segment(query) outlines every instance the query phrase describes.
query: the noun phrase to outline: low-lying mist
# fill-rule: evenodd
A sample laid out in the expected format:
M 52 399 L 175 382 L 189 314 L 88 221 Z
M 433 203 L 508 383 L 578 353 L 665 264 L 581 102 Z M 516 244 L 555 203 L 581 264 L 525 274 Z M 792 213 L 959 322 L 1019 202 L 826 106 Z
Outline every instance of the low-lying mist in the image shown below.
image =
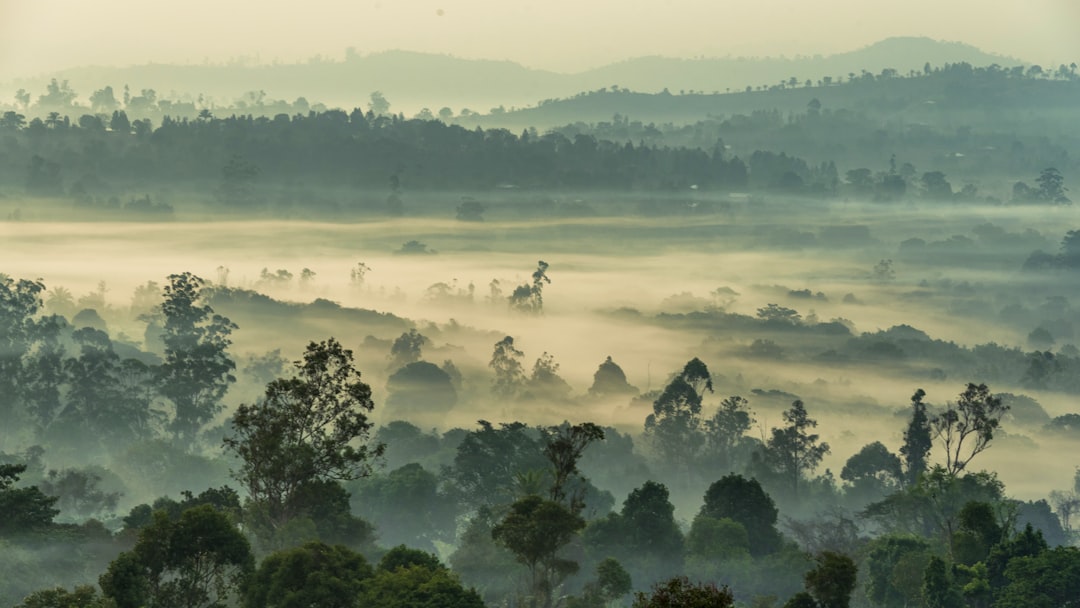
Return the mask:
M 724 214 L 657 219 L 624 218 L 466 222 L 414 218 L 349 224 L 274 221 L 139 223 L 5 223 L 5 274 L 43 279 L 49 289 L 66 288 L 78 300 L 71 311 L 96 301 L 111 334 L 140 344 L 146 331 L 130 296 L 139 286 L 187 270 L 224 287 L 257 292 L 296 306 L 285 307 L 255 298 L 225 297 L 214 308 L 238 324 L 231 350 L 238 361 L 276 350 L 287 360 L 297 359 L 307 342 L 333 336 L 356 351 L 358 366 L 375 391 L 377 421 L 408 417 L 426 427 L 471 427 L 476 419 L 519 420 L 535 424 L 590 420 L 639 434 L 650 403 L 586 397 L 598 365 L 609 356 L 625 370 L 629 382 L 643 392 L 660 389 L 688 359 L 701 357 L 717 379 L 712 407 L 725 395 L 748 397 L 762 435 L 776 424 L 790 397 L 769 398 L 770 391 L 803 399 L 832 450 L 823 463 L 836 473 L 859 447 L 876 439 L 896 447 L 903 425 L 903 411 L 916 388 L 925 388 L 932 404 L 954 399 L 967 382 L 986 382 L 997 392 L 1025 393 L 1038 400 L 1051 418 L 1075 411 L 1070 395 L 1020 383 L 1021 371 L 983 376 L 978 366 L 921 357 L 887 336 L 878 342 L 866 337 L 902 324 L 965 352 L 984 343 L 1030 351 L 1029 333 L 1041 325 L 1057 327 L 1052 341 L 1060 348 L 1072 342 L 1074 284 L 1057 273 L 1024 272 L 1023 262 L 1034 249 L 1054 250 L 1076 214 L 1071 208 L 915 207 L 885 210 L 875 205 L 805 203 L 797 213 L 792 205 L 737 205 Z M 463 374 L 457 400 L 449 411 L 432 412 L 386 407 L 389 343 L 410 327 L 428 338 L 422 357 L 439 365 L 449 359 Z M 1052 457 L 1066 440 L 1006 421 L 1000 445 L 981 464 L 998 471 L 1012 493 L 1023 498 L 1041 497 L 1068 477 L 1076 463 Z M 489 362 L 494 342 L 512 335 L 528 374 L 534 361 L 548 352 L 572 390 L 563 400 L 506 401 L 491 397 Z M 538 259 L 549 264 L 541 314 L 520 314 L 506 304 L 515 287 L 529 283 Z M 232 407 L 259 394 L 260 387 L 242 374 L 227 400 Z M 767 318 L 757 312 L 772 304 L 797 316 Z M 378 317 L 350 317 L 343 309 L 365 309 L 389 314 Z

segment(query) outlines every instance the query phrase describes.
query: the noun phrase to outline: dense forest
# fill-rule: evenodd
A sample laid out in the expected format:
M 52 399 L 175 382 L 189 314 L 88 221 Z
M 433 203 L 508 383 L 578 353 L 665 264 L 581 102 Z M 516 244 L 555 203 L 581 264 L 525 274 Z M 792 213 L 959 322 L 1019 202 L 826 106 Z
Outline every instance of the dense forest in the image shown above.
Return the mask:
M 5 444 L 17 438 L 31 447 L 3 455 L 5 602 L 29 606 L 204 606 L 236 602 L 254 606 L 323 603 L 386 606 L 500 604 L 602 606 L 636 594 L 636 606 L 664 606 L 702 596 L 712 605 L 963 605 L 1028 606 L 1034 588 L 1053 606 L 1075 595 L 1079 561 L 1069 517 L 1080 497 L 1080 481 L 1039 501 L 1012 500 L 995 473 L 979 469 L 977 457 L 1017 428 L 1072 429 L 1071 419 L 1049 422 L 1033 400 L 968 383 L 953 400 L 917 389 L 896 421 L 904 438 L 896 453 L 870 436 L 836 476 L 819 466 L 832 447 L 820 438 L 812 406 L 795 397 L 761 439 L 752 436 L 757 414 L 751 400 L 785 398 L 760 392 L 719 398 L 727 388 L 700 358 L 692 358 L 659 389 L 640 394 L 611 356 L 599 364 L 587 392 L 577 397 L 547 352 L 528 370 L 512 336 L 494 341 L 485 379 L 464 376 L 451 359 L 438 366 L 423 358 L 432 341 L 412 327 L 388 343 L 388 408 L 418 415 L 452 407 L 464 383 L 483 383 L 495 402 L 639 401 L 647 414 L 633 433 L 583 420 L 552 425 L 480 421 L 476 426 L 429 432 L 403 419 L 375 425 L 373 392 L 354 365 L 354 353 L 333 338 L 311 343 L 292 366 L 277 351 L 241 363 L 229 351 L 239 325 L 214 309 L 258 297 L 184 273 L 138 290 L 130 310 L 109 313 L 136 315 L 146 324 L 145 346 L 109 333 L 107 323 L 91 307 L 69 317 L 52 311 L 77 308 L 70 295 L 29 280 L 3 279 Z M 505 305 L 527 317 L 542 312 L 548 265 L 541 262 L 530 279 L 505 298 Z M 265 381 L 264 393 L 218 420 L 238 374 L 246 385 Z M 760 326 L 802 326 L 793 310 L 774 305 L 758 311 Z M 699 493 L 690 527 L 675 518 L 672 497 Z M 118 513 L 120 497 L 138 487 L 147 500 Z M 918 332 L 909 328 L 895 336 L 907 349 Z M 101 585 L 52 589 L 50 580 Z M 820 325 L 813 331 L 849 335 L 847 328 Z M 366 321 L 401 326 L 390 316 Z
M 1068 111 L 1080 91 L 1073 70 L 1064 66 L 1049 80 L 1040 69 L 975 68 L 963 63 L 902 77 L 884 72 L 877 77 L 867 72 L 842 84 L 770 92 L 707 96 L 642 95 L 623 90 L 603 91 L 581 98 L 582 103 L 595 100 L 613 120 L 589 124 L 579 122 L 542 133 L 525 127 L 518 135 L 500 127 L 465 129 L 470 119 L 426 112 L 412 119 L 389 113 L 389 103 L 376 92 L 366 110 L 310 110 L 306 101 L 280 107 L 252 98 L 224 118 L 203 107 L 175 108 L 151 91 L 117 100 L 111 86 L 95 92 L 83 110 L 73 105 L 77 93 L 54 80 L 32 106 L 27 92 L 21 104 L 41 115 L 28 120 L 20 110 L 7 110 L 0 119 L 3 140 L 0 182 L 10 191 L 74 200 L 84 210 L 128 211 L 142 217 L 169 217 L 177 192 L 190 195 L 218 212 L 353 216 L 416 213 L 450 214 L 469 219 L 483 218 L 480 206 L 459 204 L 479 193 L 560 216 L 588 212 L 575 205 L 556 206 L 553 193 L 568 197 L 597 192 L 640 192 L 667 195 L 756 192 L 824 199 L 917 200 L 1006 203 L 1067 203 L 1062 177 L 1077 167 L 1067 151 L 1076 144 L 1078 134 L 1027 116 L 1033 98 L 1048 112 Z M 669 107 L 691 104 L 687 115 L 708 115 L 710 100 L 760 94 L 785 96 L 734 102 L 744 112 L 687 125 L 645 123 L 629 118 L 643 113 L 635 99 Z M 568 102 L 567 116 L 588 115 L 576 102 Z M 541 117 L 524 114 L 522 119 L 543 125 Z M 794 99 L 797 113 L 781 110 Z M 886 117 L 884 99 L 896 109 Z M 956 112 L 968 112 L 958 128 Z M 440 192 L 437 201 L 422 195 Z

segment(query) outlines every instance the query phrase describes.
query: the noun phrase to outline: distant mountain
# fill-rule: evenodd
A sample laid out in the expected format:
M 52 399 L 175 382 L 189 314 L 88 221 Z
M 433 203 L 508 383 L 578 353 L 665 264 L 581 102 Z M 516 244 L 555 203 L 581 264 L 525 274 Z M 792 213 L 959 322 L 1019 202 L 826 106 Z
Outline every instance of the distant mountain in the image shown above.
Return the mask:
M 615 84 L 635 91 L 657 92 L 667 88 L 670 92 L 687 91 L 720 92 L 787 82 L 794 78 L 800 85 L 807 80 L 816 81 L 826 77 L 847 79 L 850 74 L 861 74 L 864 70 L 876 74 L 890 68 L 901 74 L 922 70 L 927 63 L 933 66 L 964 62 L 977 66 L 999 65 L 1008 66 L 1023 64 L 1020 60 L 987 53 L 967 44 L 937 41 L 927 38 L 899 37 L 884 40 L 864 48 L 836 55 L 792 58 L 723 58 L 679 59 L 659 57 L 636 58 L 596 69 L 580 75 L 583 79 L 603 86 Z
M 976 67 L 963 63 L 951 63 L 947 68 L 934 68 L 926 74 L 920 69 L 912 75 L 869 73 L 827 81 L 787 83 L 725 93 L 643 93 L 621 88 L 594 91 L 559 100 L 550 100 L 531 108 L 459 119 L 463 126 L 518 130 L 532 127 L 542 130 L 574 124 L 612 123 L 614 116 L 647 125 L 686 125 L 709 119 L 729 119 L 776 112 L 782 125 L 783 117 L 808 112 L 812 103 L 821 111 L 855 112 L 869 119 L 927 126 L 957 124 L 990 126 L 1002 121 L 1013 124 L 1018 115 L 1034 115 L 1042 118 L 1029 120 L 1044 135 L 1061 134 L 1062 111 L 1074 121 L 1080 104 L 1080 78 L 1075 74 L 1036 74 L 1033 67 Z
M 445 105 L 457 112 L 466 107 L 483 113 L 494 107 L 526 107 L 545 99 L 559 98 L 614 85 L 643 92 L 715 91 L 738 90 L 786 81 L 814 81 L 891 68 L 902 74 L 930 65 L 965 62 L 975 65 L 1017 65 L 1019 60 L 986 53 L 968 45 L 920 38 L 892 38 L 858 50 L 826 57 L 681 59 L 660 57 L 640 57 L 572 75 L 528 68 L 509 61 L 474 60 L 405 51 L 391 51 L 364 56 L 352 55 L 341 61 L 318 60 L 300 64 L 250 65 L 176 65 L 150 64 L 120 68 L 84 67 L 2 85 L 8 92 L 2 99 L 10 99 L 10 92 L 22 87 L 37 96 L 51 77 L 68 80 L 84 104 L 92 91 L 110 84 L 119 95 L 125 84 L 136 94 L 143 89 L 155 89 L 159 98 L 208 96 L 218 105 L 229 105 L 250 91 L 265 91 L 268 98 L 292 101 L 299 97 L 343 108 L 364 107 L 371 92 L 380 90 L 392 104 L 391 110 L 411 114 L 425 106 L 436 112 Z

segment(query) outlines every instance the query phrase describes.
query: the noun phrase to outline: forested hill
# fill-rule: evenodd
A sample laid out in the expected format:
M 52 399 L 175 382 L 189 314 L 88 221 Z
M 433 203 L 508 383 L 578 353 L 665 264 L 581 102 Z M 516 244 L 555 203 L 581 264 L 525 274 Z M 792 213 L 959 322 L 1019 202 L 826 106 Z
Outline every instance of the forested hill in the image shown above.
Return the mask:
M 349 113 L 337 110 L 271 118 L 240 115 L 218 118 L 207 112 L 195 119 L 165 117 L 157 128 L 148 118 L 131 121 L 121 109 L 106 118 L 89 113 L 74 117 L 54 112 L 44 120 L 7 111 L 0 118 L 0 193 L 69 199 L 86 208 L 117 208 L 126 197 L 132 210 L 150 213 L 163 212 L 146 195 L 194 194 L 220 210 L 291 209 L 401 214 L 408 198 L 421 193 L 527 193 L 601 191 L 663 193 L 692 198 L 699 193 L 762 191 L 814 197 L 857 196 L 888 202 L 914 197 L 943 201 L 984 199 L 986 179 L 995 188 L 988 193 L 999 202 L 1012 191 L 1011 202 L 1068 202 L 1063 183 L 1074 173 L 1067 150 L 1044 144 L 1024 152 L 1025 144 L 1014 136 L 986 151 L 981 134 L 971 135 L 969 144 L 981 149 L 965 164 L 940 154 L 941 135 L 933 132 L 866 139 L 864 129 L 846 130 L 831 127 L 839 115 L 810 110 L 780 128 L 790 136 L 774 140 L 776 147 L 732 151 L 716 137 L 711 146 L 666 146 L 623 137 L 524 130 L 519 136 L 505 129 L 470 129 L 436 120 L 410 119 L 355 110 Z M 824 127 L 829 134 L 832 158 L 791 156 L 792 144 L 811 140 Z M 1039 188 L 1013 187 L 1014 181 L 1034 178 L 1041 173 Z M 924 161 L 905 154 L 917 152 L 908 141 L 929 146 Z M 457 209 L 461 219 L 480 219 L 481 208 Z M 948 179 L 962 179 L 957 193 Z
M 154 90 L 158 96 L 229 105 L 253 91 L 264 91 L 269 98 L 291 100 L 301 97 L 335 106 L 352 107 L 378 89 L 400 110 L 410 114 L 427 105 L 434 111 L 446 107 L 484 112 L 492 106 L 521 107 L 532 105 L 541 99 L 566 96 L 613 85 L 648 92 L 689 89 L 708 91 L 740 90 L 747 86 L 771 85 L 794 78 L 799 82 L 829 76 L 835 79 L 866 70 L 892 69 L 903 74 L 931 65 L 965 62 L 978 66 L 1022 64 L 1020 60 L 986 53 L 968 45 L 918 38 L 891 38 L 861 49 L 835 55 L 788 58 L 695 58 L 641 57 L 577 73 L 559 73 L 526 67 L 509 61 L 478 60 L 403 51 L 395 51 L 363 55 L 348 51 L 342 61 L 319 56 L 298 64 L 250 65 L 239 63 L 219 65 L 175 65 L 149 64 L 124 67 L 82 67 L 0 85 L 1 96 L 6 102 L 16 90 L 41 91 L 51 78 L 66 80 L 83 95 L 83 104 L 93 90 L 108 85 L 119 91 L 128 85 L 133 96 L 144 90 Z
M 804 112 L 812 102 L 817 108 L 844 109 L 908 123 L 939 125 L 958 122 L 969 125 L 997 126 L 1031 112 L 1063 112 L 1070 116 L 1080 109 L 1080 80 L 1073 65 L 1047 70 L 1037 67 L 976 67 L 966 62 L 906 73 L 887 68 L 875 73 L 864 71 L 810 79 L 768 83 L 729 93 L 702 92 L 699 88 L 645 93 L 621 87 L 598 89 L 562 99 L 547 99 L 535 107 L 471 117 L 465 123 L 516 128 L 527 126 L 544 128 L 578 122 L 590 123 L 610 120 L 617 115 L 648 123 L 692 123 L 708 117 L 727 117 L 772 109 L 783 113 Z M 1061 115 L 1044 116 L 1047 129 L 1055 131 L 1070 121 L 1057 120 Z

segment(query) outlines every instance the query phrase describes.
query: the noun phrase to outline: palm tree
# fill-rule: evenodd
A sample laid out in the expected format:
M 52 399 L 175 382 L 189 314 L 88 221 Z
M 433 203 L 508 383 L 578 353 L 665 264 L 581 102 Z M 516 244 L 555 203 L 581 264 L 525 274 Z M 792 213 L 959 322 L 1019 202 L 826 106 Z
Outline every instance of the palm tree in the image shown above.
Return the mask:
M 25 116 L 14 111 L 6 111 L 0 119 L 0 127 L 13 130 L 18 130 L 25 126 L 26 122 Z

